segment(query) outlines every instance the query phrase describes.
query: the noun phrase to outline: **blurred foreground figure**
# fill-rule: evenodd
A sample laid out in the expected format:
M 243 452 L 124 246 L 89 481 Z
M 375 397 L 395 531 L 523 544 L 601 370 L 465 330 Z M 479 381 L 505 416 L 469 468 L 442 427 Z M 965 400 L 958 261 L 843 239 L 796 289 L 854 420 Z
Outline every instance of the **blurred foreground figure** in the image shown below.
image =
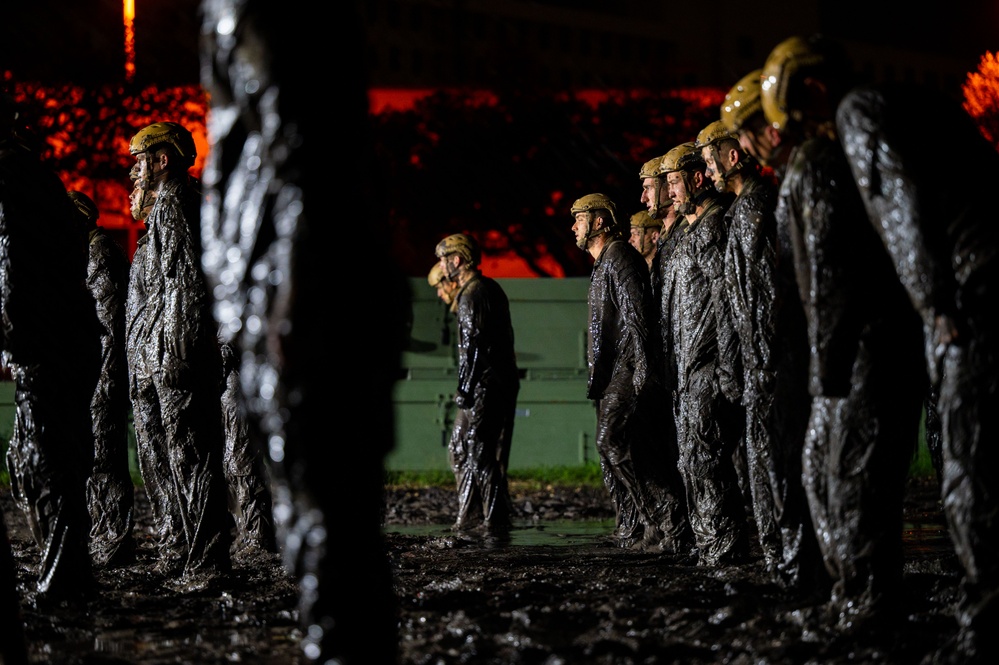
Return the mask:
M 940 165 L 925 140 L 926 118 L 946 136 L 946 160 L 986 187 L 999 180 L 999 155 L 959 105 L 930 91 L 910 85 L 884 88 L 855 88 L 837 106 L 836 125 L 870 219 L 892 257 L 896 272 L 921 317 L 925 336 L 925 353 L 934 389 L 928 405 L 928 430 L 935 433 L 932 422 L 934 398 L 940 425 L 942 464 L 937 466 L 941 480 L 944 511 L 964 573 L 957 605 L 958 634 L 953 643 L 943 646 L 934 663 L 992 663 L 999 658 L 999 397 L 999 311 L 996 307 L 999 281 L 999 233 L 994 200 L 983 191 L 969 192 L 963 179 L 941 178 Z
M 125 314 L 130 262 L 125 252 L 104 228 L 97 225 L 100 214 L 95 202 L 82 192 L 72 191 L 68 193 L 78 212 L 77 221 L 88 234 L 89 259 L 87 273 L 87 285 L 94 299 L 100 327 L 101 353 L 101 371 L 91 402 L 91 413 L 95 446 L 93 469 L 87 482 L 87 499 L 91 522 L 89 549 L 95 566 L 113 568 L 135 562 L 134 517 L 134 485 L 130 475 L 128 459 L 128 423 L 130 404 L 128 392 L 128 373 L 125 349 Z
M 224 441 L 224 471 L 228 493 L 228 504 L 235 523 L 235 536 L 231 551 L 234 557 L 245 558 L 261 553 L 274 553 L 278 552 L 273 515 L 273 503 L 265 454 L 258 439 L 250 436 L 248 424 L 244 413 L 239 372 L 239 358 L 232 343 L 221 342 L 221 395 Z
M 7 460 L 12 492 L 41 551 L 37 583 L 38 600 L 78 602 L 93 594 L 95 585 L 88 548 L 90 521 L 87 511 L 86 482 L 93 463 L 94 450 L 90 406 L 100 367 L 100 342 L 93 300 L 86 288 L 87 260 L 86 230 L 77 222 L 75 208 L 58 176 L 44 168 L 34 152 L 25 147 L 18 136 L 18 113 L 9 97 L 0 97 L 0 346 L 3 364 L 16 382 L 16 415 Z
M 810 352 L 809 389 L 813 402 L 803 450 L 803 478 L 816 537 L 833 584 L 828 603 L 814 613 L 836 633 L 886 635 L 906 615 L 902 525 L 905 483 L 917 441 L 921 407 L 927 384 L 922 358 L 919 322 L 880 239 L 872 228 L 837 134 L 834 119 L 835 104 L 854 76 L 841 45 L 818 36 L 788 38 L 773 48 L 763 67 L 761 106 L 780 146 L 769 159 L 787 158 L 776 213 L 779 225 L 786 227 L 794 252 L 795 273 L 808 327 Z
M 315 62 L 315 42 L 329 42 L 323 22 L 305 21 L 277 3 L 262 1 L 206 0 L 202 1 L 202 84 L 211 96 L 208 123 L 210 149 L 203 179 L 206 195 L 202 215 L 203 265 L 212 288 L 221 334 L 239 350 L 241 379 L 251 435 L 267 450 L 271 463 L 278 542 L 286 565 L 299 582 L 304 656 L 311 661 L 368 664 L 398 662 L 398 642 L 392 578 L 381 530 L 385 457 L 395 443 L 391 391 L 399 373 L 410 305 L 407 282 L 382 255 L 372 264 L 356 260 L 372 286 L 363 298 L 342 299 L 338 284 L 343 275 L 330 269 L 350 238 L 357 238 L 356 220 L 365 219 L 365 234 L 388 232 L 387 216 L 371 215 L 373 176 L 364 69 L 355 62 L 365 42 L 354 4 L 343 7 L 337 47 L 322 63 L 334 70 L 341 94 L 334 124 L 327 109 L 316 103 L 314 86 L 300 75 L 302 62 Z M 332 341 L 329 320 L 348 310 L 352 324 L 342 332 L 351 336 L 348 350 Z M 331 195 L 330 148 L 335 137 L 335 152 L 350 163 L 338 172 L 335 196 Z
M 802 477 L 802 452 L 811 409 L 811 399 L 808 390 L 809 345 L 805 315 L 797 285 L 791 236 L 787 225 L 778 223 L 775 210 L 777 194 L 774 190 L 773 200 L 761 208 L 762 219 L 773 218 L 774 234 L 758 234 L 758 240 L 769 238 L 760 255 L 767 258 L 770 285 L 774 291 L 771 304 L 772 330 L 758 329 L 765 344 L 758 347 L 750 341 L 749 360 L 742 361 L 747 383 L 752 384 L 749 375 L 757 364 L 770 372 L 770 377 L 760 371 L 755 377 L 767 380 L 757 384 L 759 402 L 755 411 L 764 418 L 756 421 L 767 429 L 758 431 L 760 441 L 768 443 L 771 451 L 769 479 L 781 545 L 781 559 L 777 565 L 777 580 L 784 588 L 801 597 L 825 598 L 831 584 L 813 527 Z M 762 108 L 760 69 L 745 76 L 730 89 L 720 110 L 721 122 L 730 135 L 736 136 L 740 152 L 730 143 L 722 143 L 737 162 L 753 160 L 752 179 L 769 179 L 753 156 L 759 154 L 768 160 L 774 156 L 774 145 L 763 128 L 768 127 Z M 755 339 L 754 323 L 762 320 L 748 307 L 732 305 L 732 313 L 738 320 L 744 317 L 746 340 Z M 732 267 L 743 262 L 738 253 L 740 234 L 731 232 L 727 250 L 732 250 Z M 752 445 L 754 408 L 747 408 L 746 443 Z M 743 210 L 746 202 L 739 195 L 728 213 L 733 215 Z M 738 298 L 740 279 L 727 281 L 730 295 Z M 765 197 L 750 196 L 760 202 L 770 199 L 770 185 L 762 185 Z M 765 268 L 745 263 L 747 276 Z M 735 277 L 741 272 L 727 269 L 725 275 Z M 731 162 L 719 153 L 717 161 Z M 762 191 L 760 185 L 748 191 Z M 750 213 L 744 221 L 754 219 Z M 732 180 L 743 179 L 733 174 Z
M 453 402 L 458 408 L 448 449 L 450 464 L 457 484 L 458 508 L 453 530 L 464 531 L 480 528 L 491 536 L 504 536 L 511 525 L 511 507 L 508 489 L 507 471 L 520 383 L 514 348 L 514 336 L 508 298 L 498 282 L 482 274 L 479 268 L 481 253 L 477 242 L 469 235 L 455 234 L 442 239 L 434 251 L 449 280 L 456 284 L 454 299 L 458 330 L 458 383 Z
M 29 661 L 24 631 L 24 622 L 20 607 L 20 598 L 17 587 L 17 569 L 7 531 L 4 515 L 0 511 L 0 626 L 3 626 L 4 636 L 0 643 L 0 663 L 7 665 L 26 665 Z

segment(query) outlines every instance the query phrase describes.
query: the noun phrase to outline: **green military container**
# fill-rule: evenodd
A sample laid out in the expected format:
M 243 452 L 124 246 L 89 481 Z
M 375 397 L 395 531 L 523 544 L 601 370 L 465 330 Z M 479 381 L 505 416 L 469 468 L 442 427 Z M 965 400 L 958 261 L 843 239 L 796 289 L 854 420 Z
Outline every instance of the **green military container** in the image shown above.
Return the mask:
M 0 384 L 0 438 L 3 442 L 0 446 L 0 448 L 6 449 L 6 444 L 12 433 L 16 410 L 14 398 L 15 396 L 15 385 L 13 381 L 2 381 Z M 0 466 L 4 466 L 5 462 L 0 461 Z
M 515 337 L 515 348 L 522 379 L 518 399 L 509 464 L 511 469 L 530 469 L 579 466 L 598 460 L 594 442 L 596 419 L 593 403 L 586 398 L 587 371 L 586 346 L 588 278 L 542 279 L 499 278 L 499 282 L 509 298 Z M 447 445 L 456 408 L 451 400 L 457 384 L 456 333 L 454 318 L 424 279 L 412 278 L 411 283 L 413 318 L 410 346 L 402 355 L 402 374 L 394 389 L 395 447 L 385 462 L 389 471 L 449 470 Z
M 543 279 L 525 278 L 501 278 L 496 280 L 502 285 L 510 301 L 518 363 L 522 377 L 510 454 L 510 469 L 531 469 L 580 466 L 598 460 L 594 442 L 596 421 L 593 403 L 585 397 L 587 380 L 586 343 L 588 278 Z M 395 446 L 385 462 L 389 471 L 423 471 L 448 470 L 447 444 L 456 410 L 452 398 L 457 382 L 455 319 L 423 278 L 411 278 L 413 322 L 409 347 L 402 355 L 402 374 L 394 389 Z M 0 381 L 0 431 L 5 449 L 14 421 L 14 383 Z

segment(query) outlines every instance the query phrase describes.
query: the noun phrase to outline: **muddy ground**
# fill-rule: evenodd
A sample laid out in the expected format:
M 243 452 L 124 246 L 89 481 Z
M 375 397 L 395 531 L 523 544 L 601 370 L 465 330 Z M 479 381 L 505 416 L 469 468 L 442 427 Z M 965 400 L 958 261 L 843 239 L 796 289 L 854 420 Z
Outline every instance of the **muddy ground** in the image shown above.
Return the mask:
M 866 636 L 833 634 L 809 611 L 781 595 L 756 564 L 715 569 L 694 567 L 662 555 L 621 550 L 607 544 L 613 518 L 604 489 L 549 488 L 529 491 L 513 487 L 517 524 L 508 543 L 459 538 L 448 531 L 455 509 L 453 489 L 391 489 L 386 492 L 385 526 L 388 555 L 396 576 L 402 665 L 522 663 L 544 665 L 671 663 L 691 664 L 918 663 L 955 632 L 950 607 L 956 596 L 957 570 L 933 484 L 922 482 L 911 485 L 906 506 L 906 575 L 910 595 L 901 624 Z M 105 588 L 85 614 L 34 609 L 31 596 L 37 554 L 5 488 L 0 495 L 19 569 L 19 583 L 32 663 L 247 663 L 293 665 L 301 663 L 295 614 L 295 588 L 276 557 L 237 563 L 230 588 L 200 595 L 179 593 L 155 572 L 147 509 L 140 493 L 139 564 L 99 576 Z

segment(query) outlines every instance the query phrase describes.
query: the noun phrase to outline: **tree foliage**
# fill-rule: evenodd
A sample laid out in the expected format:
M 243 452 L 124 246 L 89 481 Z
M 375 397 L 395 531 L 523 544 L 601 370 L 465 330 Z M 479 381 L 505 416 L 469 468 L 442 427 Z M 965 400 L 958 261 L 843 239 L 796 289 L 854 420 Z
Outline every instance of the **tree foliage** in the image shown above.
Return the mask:
M 725 91 L 710 89 L 658 92 L 543 95 L 508 89 L 486 93 L 438 91 L 405 110 L 385 110 L 371 116 L 380 209 L 370 214 L 389 214 L 393 236 L 390 240 L 392 257 L 410 277 L 424 276 L 434 260 L 433 249 L 440 239 L 454 232 L 469 232 L 481 242 L 485 255 L 515 254 L 537 276 L 587 276 L 591 269 L 591 258 L 575 246 L 569 209 L 574 200 L 593 191 L 610 195 L 624 219 L 641 209 L 638 170 L 643 163 L 696 136 L 697 132 L 716 118 Z M 35 140 L 44 157 L 69 188 L 102 193 L 94 197 L 102 208 L 128 213 L 129 171 L 134 160 L 128 152 L 128 140 L 142 126 L 160 120 L 176 120 L 191 129 L 200 152 L 193 173 L 200 174 L 207 147 L 205 132 L 207 99 L 200 87 L 50 86 L 23 82 L 11 87 L 25 110 Z M 999 55 L 987 52 L 964 86 L 965 106 L 991 142 L 999 143 Z M 331 162 L 312 166 L 326 171 L 335 190 L 337 168 L 351 168 L 351 155 L 336 156 L 335 133 L 331 140 Z
M 981 130 L 983 135 L 999 149 L 999 53 L 987 52 L 981 58 L 977 71 L 969 73 L 962 89 L 965 98 L 964 105 L 965 110 L 975 119 Z
M 384 112 L 374 117 L 377 179 L 392 222 L 394 253 L 407 275 L 423 276 L 434 259 L 433 250 L 438 240 L 451 233 L 468 232 L 480 241 L 486 254 L 513 251 L 539 276 L 586 276 L 591 270 L 591 258 L 575 246 L 569 209 L 576 198 L 596 191 L 608 194 L 626 218 L 641 208 L 639 170 L 643 163 L 694 137 L 701 128 L 716 118 L 724 92 L 710 90 L 687 93 L 608 95 L 596 102 L 569 96 L 528 96 L 511 93 L 489 98 L 487 103 L 470 104 L 468 95 L 442 91 L 420 101 L 412 110 Z M 544 259 L 552 259 L 560 268 L 555 274 Z
M 109 85 L 84 88 L 73 85 L 53 86 L 28 82 L 12 85 L 12 91 L 29 133 L 27 138 L 43 159 L 62 179 L 67 188 L 91 192 L 100 191 L 102 195 L 94 197 L 101 209 L 128 212 L 129 172 L 135 160 L 129 153 L 129 141 L 138 130 L 153 122 L 168 120 L 178 122 L 188 128 L 194 136 L 199 153 L 193 172 L 199 175 L 207 149 L 205 130 L 207 99 L 199 86 L 185 86 L 160 89 L 154 86 L 139 88 Z

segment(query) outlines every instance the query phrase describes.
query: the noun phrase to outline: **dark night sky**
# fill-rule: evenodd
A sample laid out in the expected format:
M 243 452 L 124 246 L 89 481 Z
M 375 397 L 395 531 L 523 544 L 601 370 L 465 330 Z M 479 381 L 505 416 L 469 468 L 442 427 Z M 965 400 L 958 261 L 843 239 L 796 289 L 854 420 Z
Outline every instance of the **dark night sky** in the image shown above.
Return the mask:
M 999 0 L 957 0 L 929 3 L 869 0 L 820 0 L 820 16 L 826 32 L 839 38 L 942 54 L 979 56 L 986 51 L 999 51 Z
M 82 84 L 121 80 L 124 72 L 122 0 L 21 0 L 6 3 L 0 23 L 0 70 L 12 70 L 20 79 Z M 999 50 L 999 0 L 959 0 L 948 3 L 934 3 L 928 8 L 914 8 L 921 3 L 871 0 L 818 0 L 823 31 L 834 37 L 912 48 L 922 51 L 966 56 Z M 198 0 L 136 0 L 137 63 L 138 83 L 154 82 L 163 86 L 198 82 Z M 767 21 L 766 2 L 717 2 L 706 5 L 677 5 L 667 12 L 673 25 L 682 25 L 687 10 L 694 30 L 710 24 L 710 13 L 738 6 L 746 21 Z M 335 18 L 330 25 L 330 40 L 337 41 Z M 589 9 L 599 9 L 601 2 L 583 2 Z M 316 45 L 320 57 L 328 45 Z M 566 2 L 549 0 L 549 4 L 566 6 Z
M 20 0 L 6 4 L 0 26 L 0 70 L 11 70 L 19 79 L 52 82 L 66 82 L 83 85 L 124 79 L 124 45 L 123 4 L 120 0 Z M 160 87 L 198 82 L 198 8 L 200 0 L 136 0 L 136 83 L 156 82 Z

